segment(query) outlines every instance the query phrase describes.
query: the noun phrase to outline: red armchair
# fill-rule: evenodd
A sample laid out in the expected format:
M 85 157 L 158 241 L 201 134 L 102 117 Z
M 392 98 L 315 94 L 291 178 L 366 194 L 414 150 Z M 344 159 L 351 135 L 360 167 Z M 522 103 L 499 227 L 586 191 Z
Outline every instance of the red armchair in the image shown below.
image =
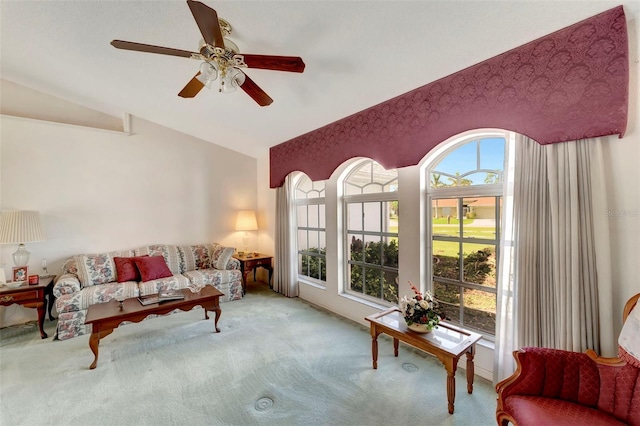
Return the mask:
M 592 351 L 581 353 L 544 348 L 526 348 L 514 352 L 518 370 L 511 376 L 495 386 L 498 393 L 496 417 L 499 425 L 505 426 L 510 422 L 516 426 L 538 425 L 623 425 L 640 426 L 640 369 L 615 358 L 600 358 Z M 625 319 L 640 294 L 636 295 L 631 306 L 625 307 Z

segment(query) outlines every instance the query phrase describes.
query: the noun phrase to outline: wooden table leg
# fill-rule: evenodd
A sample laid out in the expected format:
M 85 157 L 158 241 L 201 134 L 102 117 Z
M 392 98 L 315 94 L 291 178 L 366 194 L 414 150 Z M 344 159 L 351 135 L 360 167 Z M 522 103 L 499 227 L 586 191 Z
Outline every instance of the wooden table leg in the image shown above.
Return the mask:
M 89 344 L 90 348 L 94 355 L 94 360 L 90 366 L 89 368 L 91 369 L 95 369 L 97 365 L 98 359 L 98 352 L 100 337 L 100 333 L 98 332 L 93 332 L 90 337 L 89 342 Z
M 99 345 L 100 339 L 112 333 L 114 329 L 101 330 L 93 323 L 93 331 L 91 335 L 89 340 L 89 344 L 90 348 L 94 355 L 94 360 L 89 368 L 91 369 L 95 369 L 97 365 L 98 359 L 98 355 Z
M 398 357 L 399 351 L 399 340 L 396 338 L 393 339 L 394 347 L 394 356 L 397 357 Z
M 43 327 L 46 311 L 46 304 L 44 303 L 39 303 L 36 308 L 37 309 L 38 319 L 38 324 L 41 337 L 43 339 L 47 338 L 48 336 L 44 330 Z
M 444 365 L 447 372 L 447 388 L 448 410 L 450 414 L 454 414 L 455 390 L 455 375 L 457 368 L 457 358 L 450 356 L 443 356 L 437 356 Z
M 466 366 L 467 386 L 467 390 L 470 395 L 473 391 L 474 375 L 474 359 L 475 345 L 470 348 L 470 349 L 466 354 Z
M 377 369 L 378 349 L 378 345 L 377 338 L 379 334 L 379 331 L 378 333 L 374 324 L 372 324 L 370 329 L 372 338 L 372 353 L 373 369 Z
M 217 325 L 218 323 L 218 321 L 221 314 L 221 310 L 218 304 L 216 304 L 216 306 L 214 308 L 215 315 L 214 326 L 217 334 L 218 332 L 219 334 L 220 330 Z

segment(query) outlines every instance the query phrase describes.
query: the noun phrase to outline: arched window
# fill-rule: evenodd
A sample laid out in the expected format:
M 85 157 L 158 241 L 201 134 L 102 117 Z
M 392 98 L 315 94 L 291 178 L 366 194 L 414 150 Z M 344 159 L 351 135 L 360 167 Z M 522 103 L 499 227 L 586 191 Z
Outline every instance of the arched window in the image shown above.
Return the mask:
M 295 195 L 297 215 L 298 268 L 299 275 L 314 280 L 326 282 L 326 236 L 325 213 L 325 181 L 314 182 L 302 173 L 295 187 Z
M 355 165 L 344 180 L 344 194 L 343 198 L 345 226 L 345 261 L 346 281 L 345 290 L 349 293 L 377 302 L 383 302 L 395 305 L 398 301 L 398 286 L 397 282 L 398 272 L 398 177 L 396 169 L 386 170 L 377 162 L 370 160 L 363 160 Z
M 467 137 L 459 140 L 441 155 L 426 169 L 427 187 L 427 205 L 431 214 L 427 221 L 431 248 L 429 252 L 432 262 L 430 277 L 434 295 L 444 309 L 447 317 L 450 321 L 482 332 L 487 335 L 495 335 L 497 269 L 500 253 L 500 241 L 503 192 L 503 180 L 507 147 L 506 132 Z

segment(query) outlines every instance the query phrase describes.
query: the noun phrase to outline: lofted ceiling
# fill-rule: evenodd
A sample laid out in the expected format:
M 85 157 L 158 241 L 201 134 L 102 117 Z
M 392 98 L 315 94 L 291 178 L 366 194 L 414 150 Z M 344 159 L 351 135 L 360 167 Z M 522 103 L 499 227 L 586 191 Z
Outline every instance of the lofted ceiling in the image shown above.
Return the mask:
M 239 46 L 241 53 L 300 56 L 307 65 L 303 74 L 249 69 L 245 72 L 275 100 L 271 106 L 260 107 L 241 90 L 230 94 L 204 89 L 193 99 L 182 99 L 176 95 L 198 70 L 199 62 L 192 59 L 114 49 L 109 43 L 115 38 L 197 52 L 201 35 L 186 2 L 181 0 L 169 1 L 14 1 L 0 0 L 0 77 L 93 109 L 117 116 L 128 113 L 255 157 L 265 155 L 269 147 L 310 131 L 623 3 L 628 18 L 640 16 L 640 2 L 634 1 L 244 1 L 202 1 L 231 24 L 234 30 L 229 38 Z

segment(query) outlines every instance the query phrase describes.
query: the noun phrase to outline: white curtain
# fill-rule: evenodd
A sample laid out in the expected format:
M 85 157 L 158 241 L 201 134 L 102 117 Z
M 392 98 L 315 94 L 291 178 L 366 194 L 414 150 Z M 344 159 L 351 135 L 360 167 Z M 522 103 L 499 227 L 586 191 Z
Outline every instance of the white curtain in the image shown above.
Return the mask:
M 275 242 L 276 260 L 274 272 L 274 290 L 288 297 L 298 297 L 297 244 L 297 237 L 296 232 L 297 226 L 296 207 L 294 199 L 294 188 L 292 175 L 288 175 L 285 180 L 283 186 L 276 189 L 276 229 Z
M 525 346 L 541 346 L 581 352 L 591 348 L 605 356 L 615 356 L 615 339 L 613 335 L 610 245 L 607 219 L 605 214 L 606 202 L 604 162 L 601 139 L 582 140 L 543 146 L 525 136 L 518 136 L 515 145 L 515 173 L 513 199 L 513 232 L 514 250 L 501 257 L 498 297 L 498 316 L 494 380 L 501 380 L 513 372 L 512 351 Z

